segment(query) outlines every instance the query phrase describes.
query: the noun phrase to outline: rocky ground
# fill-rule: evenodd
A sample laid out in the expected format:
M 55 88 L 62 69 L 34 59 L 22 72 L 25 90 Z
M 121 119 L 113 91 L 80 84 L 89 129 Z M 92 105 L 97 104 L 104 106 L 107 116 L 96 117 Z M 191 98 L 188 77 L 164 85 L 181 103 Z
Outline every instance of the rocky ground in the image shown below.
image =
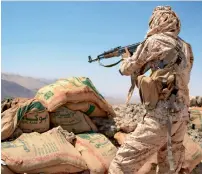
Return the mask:
M 113 139 L 115 133 L 121 130 L 122 131 L 126 133 L 129 133 L 135 130 L 137 123 L 142 121 L 142 119 L 146 112 L 144 108 L 141 104 L 131 104 L 127 105 L 114 105 L 113 108 L 117 115 L 117 117 L 112 119 L 104 118 L 94 118 L 92 119 L 93 121 L 97 126 L 100 132 L 104 134 L 117 146 L 118 146 L 118 144 L 114 138 Z M 202 131 L 196 130 L 198 129 L 193 129 L 193 127 L 191 123 L 189 123 L 188 130 L 188 134 L 194 141 L 198 143 L 202 146 Z M 202 162 L 201 164 L 197 166 L 195 170 L 192 171 L 192 174 L 202 174 Z

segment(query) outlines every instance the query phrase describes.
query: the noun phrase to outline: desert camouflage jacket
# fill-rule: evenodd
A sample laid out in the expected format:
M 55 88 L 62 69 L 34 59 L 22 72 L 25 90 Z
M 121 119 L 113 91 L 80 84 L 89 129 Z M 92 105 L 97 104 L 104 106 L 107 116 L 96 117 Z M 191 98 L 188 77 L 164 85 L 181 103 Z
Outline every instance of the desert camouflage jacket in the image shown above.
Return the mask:
M 160 61 L 166 57 L 170 57 L 174 62 L 179 54 L 181 59 L 181 63 L 175 67 L 176 72 L 176 85 L 178 89 L 177 98 L 176 100 L 181 112 L 174 114 L 177 120 L 179 120 L 179 115 L 181 119 L 184 116 L 187 120 L 188 115 L 189 99 L 189 90 L 188 85 L 190 78 L 190 74 L 193 64 L 193 60 L 194 60 L 191 46 L 182 39 L 177 36 L 180 30 L 180 23 L 174 12 L 169 9 L 165 9 L 157 8 L 156 11 L 154 10 L 149 26 L 151 26 L 147 34 L 146 38 L 144 42 L 138 46 L 137 50 L 131 57 L 125 58 L 121 65 L 120 70 L 123 75 L 130 75 L 134 73 L 139 73 L 140 70 L 145 64 L 150 63 L 152 68 L 151 69 L 153 72 L 158 66 Z M 169 114 L 163 108 L 168 104 L 167 101 L 159 101 L 155 110 L 148 113 L 151 115 L 155 115 L 157 118 L 161 119 L 163 116 Z

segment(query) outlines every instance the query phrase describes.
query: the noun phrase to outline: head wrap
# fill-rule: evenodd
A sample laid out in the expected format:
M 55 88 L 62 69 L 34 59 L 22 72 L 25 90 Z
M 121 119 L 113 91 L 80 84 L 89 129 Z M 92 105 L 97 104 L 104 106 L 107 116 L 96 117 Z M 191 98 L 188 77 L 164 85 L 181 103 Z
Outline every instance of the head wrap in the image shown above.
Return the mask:
M 173 12 L 170 6 L 157 6 L 153 11 L 153 13 L 150 20 L 149 25 L 149 29 L 147 33 L 147 37 L 153 35 L 153 34 L 162 33 L 167 33 L 175 37 L 179 34 L 181 26 L 180 21 L 180 20 L 174 11 Z

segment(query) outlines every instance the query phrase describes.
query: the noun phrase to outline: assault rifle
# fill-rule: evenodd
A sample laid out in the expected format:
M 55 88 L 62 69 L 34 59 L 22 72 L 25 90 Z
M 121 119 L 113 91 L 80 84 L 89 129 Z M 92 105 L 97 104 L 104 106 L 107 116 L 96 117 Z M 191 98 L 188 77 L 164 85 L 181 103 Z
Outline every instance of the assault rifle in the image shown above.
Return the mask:
M 106 59 L 114 57 L 118 57 L 122 55 L 124 52 L 125 54 L 125 47 L 127 47 L 129 52 L 130 52 L 131 55 L 135 52 L 137 48 L 140 44 L 141 43 L 136 43 L 134 44 L 128 45 L 124 47 L 119 46 L 115 48 L 111 49 L 110 50 L 103 53 L 97 56 L 97 58 L 93 59 L 92 60 L 91 56 L 88 56 L 89 60 L 88 62 L 91 63 L 97 61 L 98 61 L 101 66 L 108 67 L 112 67 L 116 65 L 122 61 L 122 59 L 115 63 L 108 65 L 104 65 L 99 61 L 102 59 Z

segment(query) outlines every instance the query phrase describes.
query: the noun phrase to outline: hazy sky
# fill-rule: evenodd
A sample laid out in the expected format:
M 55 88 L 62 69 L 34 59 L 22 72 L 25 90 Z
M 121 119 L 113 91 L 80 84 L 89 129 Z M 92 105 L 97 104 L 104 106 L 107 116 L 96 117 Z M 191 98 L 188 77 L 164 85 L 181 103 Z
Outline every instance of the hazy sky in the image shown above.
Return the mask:
M 171 5 L 181 19 L 182 27 L 180 36 L 192 45 L 195 59 L 191 77 L 190 90 L 190 95 L 202 95 L 202 81 L 201 83 L 202 70 L 202 2 L 2 2 L 2 71 L 5 72 L 17 73 L 22 75 L 47 78 L 61 78 L 73 76 L 84 76 L 89 77 L 100 91 L 105 94 L 118 95 L 126 96 L 130 83 L 130 78 L 126 76 L 121 76 L 118 71 L 119 66 L 112 68 L 105 68 L 100 66 L 96 63 L 88 63 L 88 55 L 95 56 L 111 48 L 118 46 L 123 46 L 143 40 L 148 28 L 148 22 L 153 10 L 156 5 Z M 114 58 L 110 63 L 118 60 L 120 58 Z

